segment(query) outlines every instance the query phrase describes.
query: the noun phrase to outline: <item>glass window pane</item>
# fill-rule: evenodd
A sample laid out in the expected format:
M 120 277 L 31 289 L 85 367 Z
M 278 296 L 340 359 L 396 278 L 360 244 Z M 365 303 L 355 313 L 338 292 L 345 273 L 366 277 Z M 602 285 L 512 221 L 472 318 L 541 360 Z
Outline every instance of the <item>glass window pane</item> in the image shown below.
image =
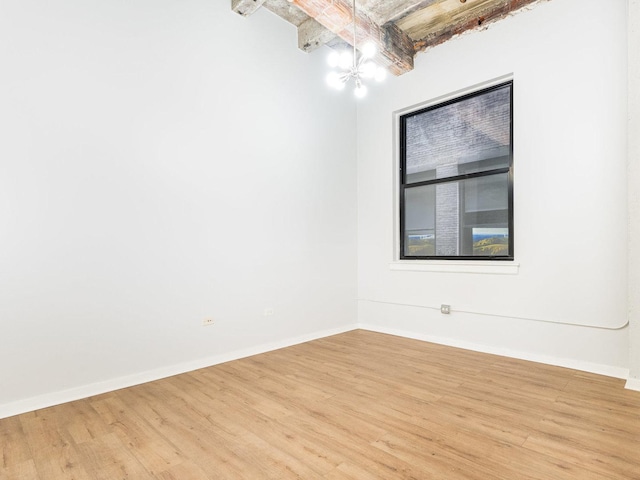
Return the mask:
M 509 229 L 508 174 L 502 174 L 494 175 L 465 180 L 462 186 L 464 192 L 461 219 L 461 229 L 462 233 L 461 246 L 462 254 L 468 256 L 509 256 Z
M 403 256 L 408 257 L 509 256 L 509 231 L 508 174 L 498 174 L 463 180 L 405 188 L 404 201 L 404 245 Z
M 404 242 L 404 256 L 458 256 L 459 244 L 459 182 L 454 182 L 416 187 L 405 189 L 404 210 L 405 235 Z
M 464 208 L 465 212 L 475 212 L 495 210 L 503 210 L 508 208 L 508 174 L 501 174 L 475 178 L 464 181 Z
M 436 189 L 434 185 L 416 187 L 405 190 L 404 207 L 404 230 L 405 234 L 404 243 L 404 256 L 431 256 L 435 255 L 435 205 Z
M 425 174 L 434 178 L 442 178 L 509 166 L 511 147 L 511 112 L 510 99 L 511 85 L 505 85 L 499 88 L 443 106 L 438 107 L 405 118 L 405 155 L 406 183 L 410 184 L 425 180 Z

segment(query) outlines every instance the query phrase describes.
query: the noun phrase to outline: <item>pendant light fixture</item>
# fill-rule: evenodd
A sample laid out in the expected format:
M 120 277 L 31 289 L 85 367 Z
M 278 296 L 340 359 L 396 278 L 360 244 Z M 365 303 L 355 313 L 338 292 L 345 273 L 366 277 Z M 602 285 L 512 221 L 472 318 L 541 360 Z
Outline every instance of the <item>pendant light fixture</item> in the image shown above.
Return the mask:
M 365 44 L 358 53 L 356 41 L 356 0 L 353 0 L 353 43 L 352 50 L 346 50 L 342 52 L 334 51 L 328 56 L 328 62 L 331 68 L 337 68 L 328 74 L 326 79 L 328 84 L 332 87 L 338 90 L 343 90 L 350 79 L 354 79 L 354 93 L 356 97 L 361 98 L 365 96 L 367 92 L 367 88 L 362 79 L 373 79 L 377 81 L 382 81 L 386 76 L 386 70 L 371 61 L 377 51 L 375 44 L 371 43 Z

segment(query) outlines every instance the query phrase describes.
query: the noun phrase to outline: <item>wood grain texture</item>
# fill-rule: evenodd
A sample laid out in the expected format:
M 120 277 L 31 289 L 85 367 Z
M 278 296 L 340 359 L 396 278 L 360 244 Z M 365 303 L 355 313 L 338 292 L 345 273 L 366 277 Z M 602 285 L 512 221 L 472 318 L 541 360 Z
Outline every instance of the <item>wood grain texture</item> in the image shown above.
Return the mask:
M 640 478 L 640 393 L 624 390 L 622 380 L 364 331 L 355 331 L 62 405 L 0 420 L 0 480 L 116 479 L 208 480 L 215 479 L 420 479 L 619 480 Z
M 383 25 L 378 25 L 364 12 L 357 10 L 355 15 L 356 35 L 356 45 L 363 45 L 367 43 L 373 43 L 378 51 L 373 60 L 393 74 L 400 75 L 413 69 L 414 46 L 412 40 L 400 29 L 395 24 Z M 307 15 L 352 46 L 354 42 L 354 14 L 351 0 L 289 0 L 291 4 L 296 6 Z
M 463 3 L 459 0 L 439 0 L 425 8 L 421 8 L 399 19 L 396 23 L 414 42 L 414 47 L 417 53 L 445 42 L 456 36 L 469 31 L 485 27 L 490 23 L 500 20 L 523 8 L 547 0 L 476 0 Z

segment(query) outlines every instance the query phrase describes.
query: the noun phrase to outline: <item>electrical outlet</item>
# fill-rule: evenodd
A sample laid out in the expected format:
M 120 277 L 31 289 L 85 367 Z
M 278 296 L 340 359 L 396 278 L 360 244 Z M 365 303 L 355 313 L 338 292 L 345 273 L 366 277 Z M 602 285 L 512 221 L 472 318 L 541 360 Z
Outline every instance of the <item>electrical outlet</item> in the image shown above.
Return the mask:
M 451 309 L 450 305 L 442 304 L 441 303 L 441 308 L 440 310 L 442 314 L 449 314 L 451 313 Z
M 207 317 L 202 320 L 202 326 L 207 326 L 215 324 L 213 318 Z

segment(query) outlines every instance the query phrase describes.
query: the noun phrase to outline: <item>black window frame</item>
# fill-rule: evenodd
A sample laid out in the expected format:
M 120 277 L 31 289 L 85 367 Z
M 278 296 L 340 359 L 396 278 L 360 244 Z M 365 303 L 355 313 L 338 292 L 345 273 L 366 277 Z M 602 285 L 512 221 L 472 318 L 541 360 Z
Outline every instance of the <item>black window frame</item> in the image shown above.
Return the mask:
M 514 118 L 513 93 L 514 89 L 513 80 L 503 82 L 449 99 L 399 116 L 399 198 L 399 225 L 400 229 L 399 260 L 430 260 L 513 261 L 515 257 L 514 248 L 514 205 L 513 190 L 514 176 L 513 172 Z M 508 224 L 508 255 L 433 255 L 429 256 L 405 255 L 405 192 L 407 188 L 414 188 L 429 185 L 458 182 L 459 185 L 464 185 L 464 180 L 494 175 L 501 175 L 507 173 L 508 192 L 508 210 L 507 214 Z M 412 117 L 499 89 L 509 85 L 510 129 L 510 137 L 508 166 L 483 170 L 471 173 L 463 173 L 449 177 L 436 178 L 407 184 L 406 172 L 407 148 L 407 134 L 406 129 L 407 119 Z M 464 234 L 461 227 L 458 239 L 460 252 Z M 465 212 L 460 211 L 460 219 Z M 459 201 L 461 210 L 463 201 Z

